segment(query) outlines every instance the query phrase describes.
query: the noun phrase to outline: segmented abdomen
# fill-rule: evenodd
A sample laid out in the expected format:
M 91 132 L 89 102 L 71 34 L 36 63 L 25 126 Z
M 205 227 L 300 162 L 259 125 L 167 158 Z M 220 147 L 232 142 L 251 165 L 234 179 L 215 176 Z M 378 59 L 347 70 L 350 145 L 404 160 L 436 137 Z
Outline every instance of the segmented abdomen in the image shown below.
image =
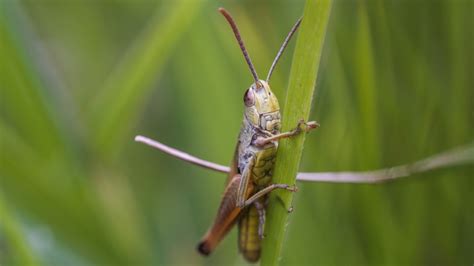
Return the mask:
M 276 158 L 276 153 L 277 149 L 276 146 L 272 146 L 265 149 L 260 150 L 255 153 L 255 163 L 252 169 L 252 180 L 257 187 L 265 187 L 271 183 L 272 173 L 273 175 L 273 170 Z
M 259 216 L 256 207 L 252 204 L 244 210 L 241 217 L 239 221 L 239 234 L 238 232 L 239 249 L 242 254 L 246 260 L 250 262 L 254 262 L 258 261 L 260 257 L 261 247 L 261 240 L 258 234 L 259 220 Z

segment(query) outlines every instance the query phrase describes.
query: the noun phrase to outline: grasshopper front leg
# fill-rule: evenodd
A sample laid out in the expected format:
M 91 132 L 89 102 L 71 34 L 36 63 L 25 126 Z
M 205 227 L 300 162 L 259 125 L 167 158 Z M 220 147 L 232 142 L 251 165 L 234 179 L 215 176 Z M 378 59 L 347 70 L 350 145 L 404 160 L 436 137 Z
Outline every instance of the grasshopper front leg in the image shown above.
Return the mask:
M 320 126 L 318 122 L 314 121 L 305 122 L 302 118 L 298 123 L 296 127 L 292 130 L 287 132 L 280 133 L 266 138 L 257 138 L 255 142 L 257 146 L 263 147 L 264 146 L 269 143 L 273 141 L 277 141 L 284 138 L 289 138 L 295 136 L 304 131 L 304 132 L 308 132 L 319 127 Z M 305 128 L 301 128 L 304 124 Z

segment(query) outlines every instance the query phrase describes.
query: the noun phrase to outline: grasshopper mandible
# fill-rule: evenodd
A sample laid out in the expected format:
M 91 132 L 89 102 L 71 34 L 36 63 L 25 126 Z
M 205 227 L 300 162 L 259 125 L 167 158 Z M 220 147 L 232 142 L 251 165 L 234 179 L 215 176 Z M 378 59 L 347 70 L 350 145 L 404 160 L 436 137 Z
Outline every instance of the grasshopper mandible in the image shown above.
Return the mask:
M 237 40 L 255 81 L 246 91 L 243 99 L 245 108 L 243 121 L 223 197 L 214 223 L 198 245 L 197 249 L 202 254 L 207 255 L 211 253 L 220 241 L 237 221 L 239 230 L 238 244 L 240 251 L 248 262 L 255 262 L 259 260 L 265 219 L 265 209 L 267 194 L 275 189 L 285 189 L 291 191 L 296 191 L 296 186 L 285 184 L 272 184 L 272 175 L 279 139 L 291 137 L 302 132 L 306 132 L 317 127 L 318 123 L 300 121 L 294 130 L 288 132 L 280 133 L 280 116 L 278 100 L 271 90 L 269 84 L 269 80 L 276 64 L 292 36 L 300 25 L 301 19 L 298 20 L 289 33 L 276 56 L 267 76 L 266 80 L 260 80 L 247 52 L 237 27 L 230 14 L 224 8 L 219 8 L 219 12 L 224 16 L 230 25 Z

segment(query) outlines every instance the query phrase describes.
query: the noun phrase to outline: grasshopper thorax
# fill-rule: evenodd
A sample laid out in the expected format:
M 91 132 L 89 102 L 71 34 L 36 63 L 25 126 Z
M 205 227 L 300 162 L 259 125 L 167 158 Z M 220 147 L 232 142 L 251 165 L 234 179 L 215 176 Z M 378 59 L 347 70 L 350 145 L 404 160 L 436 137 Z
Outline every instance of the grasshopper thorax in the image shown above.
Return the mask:
M 253 126 L 265 131 L 271 132 L 274 134 L 278 133 L 280 129 L 280 116 L 278 100 L 271 90 L 270 85 L 265 81 L 260 80 L 250 86 L 244 94 L 245 116 L 248 122 Z

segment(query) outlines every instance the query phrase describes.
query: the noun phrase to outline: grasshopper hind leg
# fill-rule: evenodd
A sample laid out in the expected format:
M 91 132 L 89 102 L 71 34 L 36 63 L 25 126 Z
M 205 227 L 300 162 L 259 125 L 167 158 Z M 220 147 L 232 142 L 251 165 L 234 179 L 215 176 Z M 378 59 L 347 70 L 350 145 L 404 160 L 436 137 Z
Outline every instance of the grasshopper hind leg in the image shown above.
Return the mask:
M 211 252 L 211 250 L 207 242 L 203 241 L 202 241 L 198 244 L 197 248 L 198 252 L 203 255 L 206 256 L 208 256 Z
M 210 254 L 215 248 L 221 240 L 229 231 L 237 221 L 241 213 L 242 209 L 236 206 L 237 200 L 237 192 L 240 182 L 241 176 L 237 174 L 238 175 L 233 176 L 229 182 L 224 193 L 221 203 L 219 207 L 218 212 L 213 224 L 201 241 L 198 243 L 197 248 L 198 252 L 206 256 Z M 250 192 L 252 189 L 250 187 Z

